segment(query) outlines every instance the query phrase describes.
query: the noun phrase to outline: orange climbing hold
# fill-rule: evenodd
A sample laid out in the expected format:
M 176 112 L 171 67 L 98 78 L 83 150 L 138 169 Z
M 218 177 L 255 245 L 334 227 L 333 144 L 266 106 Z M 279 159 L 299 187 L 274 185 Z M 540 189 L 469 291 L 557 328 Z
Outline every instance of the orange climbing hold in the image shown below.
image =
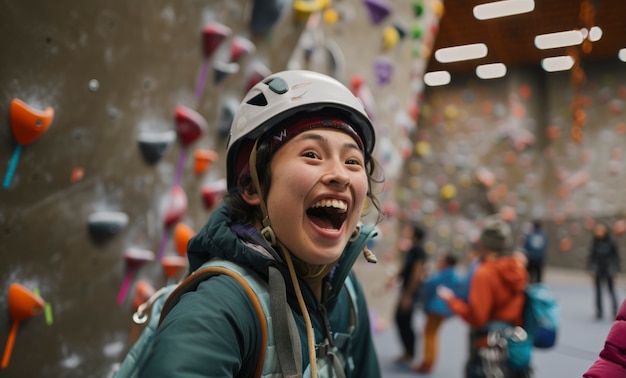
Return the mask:
M 174 255 L 167 255 L 169 256 L 164 256 L 161 260 L 165 275 L 168 280 L 175 279 L 187 266 L 187 258 L 182 256 Z
M 187 256 L 187 245 L 189 240 L 195 235 L 195 231 L 190 227 L 183 222 L 179 222 L 176 226 L 174 230 L 174 234 L 175 244 L 177 251 L 181 256 Z
M 194 152 L 194 172 L 197 176 L 205 172 L 211 168 L 212 164 L 218 160 L 218 156 L 217 152 L 211 150 L 201 149 L 196 149 Z
M 33 142 L 37 139 L 49 128 L 54 116 L 54 110 L 51 106 L 42 111 L 36 110 L 20 100 L 16 98 L 11 101 L 10 108 L 10 123 L 14 137 L 20 145 L 27 145 Z
M 7 340 L 1 366 L 4 368 L 8 367 L 18 329 L 21 322 L 41 313 L 44 308 L 45 304 L 44 300 L 23 286 L 17 283 L 10 283 L 8 295 L 8 308 L 10 316 L 13 321 L 12 327 Z
M 144 280 L 138 280 L 135 286 L 135 294 L 133 300 L 133 309 L 136 311 L 139 306 L 143 303 L 147 301 L 156 291 L 154 287 L 151 284 Z

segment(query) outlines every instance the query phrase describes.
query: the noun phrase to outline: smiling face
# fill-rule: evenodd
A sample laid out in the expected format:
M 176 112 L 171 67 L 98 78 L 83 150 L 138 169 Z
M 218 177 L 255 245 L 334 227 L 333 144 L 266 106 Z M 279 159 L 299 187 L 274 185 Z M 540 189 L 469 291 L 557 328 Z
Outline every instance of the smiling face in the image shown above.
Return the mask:
M 344 132 L 331 129 L 316 128 L 298 134 L 279 148 L 274 155 L 270 164 L 271 182 L 267 200 L 267 206 L 271 224 L 276 235 L 297 258 L 312 266 L 330 264 L 339 258 L 350 238 L 361 216 L 368 188 L 368 179 L 364 164 L 363 152 L 359 149 L 354 139 Z

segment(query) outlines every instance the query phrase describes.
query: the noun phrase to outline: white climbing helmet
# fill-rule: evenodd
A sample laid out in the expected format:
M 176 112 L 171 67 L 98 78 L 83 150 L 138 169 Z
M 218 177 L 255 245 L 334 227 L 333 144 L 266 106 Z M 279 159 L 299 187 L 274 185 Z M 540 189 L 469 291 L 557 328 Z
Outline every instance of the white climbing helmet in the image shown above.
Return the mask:
M 375 141 L 374 129 L 361 101 L 345 86 L 337 80 L 321 73 L 303 70 L 289 70 L 270 75 L 258 83 L 248 91 L 241 103 L 233 119 L 227 144 L 227 181 L 229 189 L 237 185 L 237 161 L 240 149 L 244 141 L 254 140 L 267 132 L 282 121 L 300 112 L 310 112 L 323 113 L 327 110 L 350 124 L 360 136 L 363 142 L 367 153 L 372 153 Z

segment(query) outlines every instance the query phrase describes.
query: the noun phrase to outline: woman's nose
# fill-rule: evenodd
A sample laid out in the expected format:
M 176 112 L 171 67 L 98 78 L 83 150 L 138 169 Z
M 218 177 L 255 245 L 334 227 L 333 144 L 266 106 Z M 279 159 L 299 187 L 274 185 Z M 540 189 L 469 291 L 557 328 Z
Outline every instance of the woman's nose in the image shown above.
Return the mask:
M 342 163 L 334 163 L 329 166 L 329 170 L 325 175 L 323 179 L 326 184 L 332 184 L 343 187 L 346 187 L 350 185 L 350 177 L 349 173 L 346 168 Z

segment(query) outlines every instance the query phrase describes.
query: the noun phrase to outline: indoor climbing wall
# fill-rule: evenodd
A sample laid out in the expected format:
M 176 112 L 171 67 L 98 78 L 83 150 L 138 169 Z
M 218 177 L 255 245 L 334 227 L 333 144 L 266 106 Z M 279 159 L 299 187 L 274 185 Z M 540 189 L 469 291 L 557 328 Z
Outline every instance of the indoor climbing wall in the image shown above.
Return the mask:
M 0 114 L 4 121 L 0 131 L 0 163 L 3 186 L 0 190 L 0 333 L 3 355 L 1 376 L 106 377 L 127 351 L 132 310 L 151 291 L 179 278 L 186 270 L 185 243 L 206 221 L 224 189 L 224 147 L 232 113 L 248 88 L 270 73 L 285 68 L 297 42 L 307 14 L 297 18 L 290 3 L 281 1 L 155 1 L 148 4 L 116 0 L 100 4 L 71 1 L 48 3 L 28 0 L 0 3 L 0 47 L 4 53 L 0 78 Z
M 595 222 L 604 221 L 613 229 L 622 251 L 626 250 L 623 234 L 626 230 L 624 207 L 626 203 L 618 192 L 624 181 L 625 114 L 626 80 L 622 65 L 617 62 L 585 63 L 587 80 L 582 88 L 585 123 L 580 144 L 570 137 L 573 123 L 572 108 L 573 93 L 568 72 L 548 74 L 535 67 L 510 69 L 505 79 L 481 80 L 471 75 L 456 78 L 450 86 L 427 88 L 424 105 L 420 108 L 419 129 L 413 136 L 414 150 L 406 164 L 398 202 L 428 226 L 430 234 L 426 247 L 429 253 L 453 252 L 459 256 L 465 256 L 471 242 L 478 238 L 484 216 L 497 212 L 511 222 L 518 243 L 530 220 L 540 219 L 550 238 L 548 264 L 584 270 L 591 239 L 591 229 Z

